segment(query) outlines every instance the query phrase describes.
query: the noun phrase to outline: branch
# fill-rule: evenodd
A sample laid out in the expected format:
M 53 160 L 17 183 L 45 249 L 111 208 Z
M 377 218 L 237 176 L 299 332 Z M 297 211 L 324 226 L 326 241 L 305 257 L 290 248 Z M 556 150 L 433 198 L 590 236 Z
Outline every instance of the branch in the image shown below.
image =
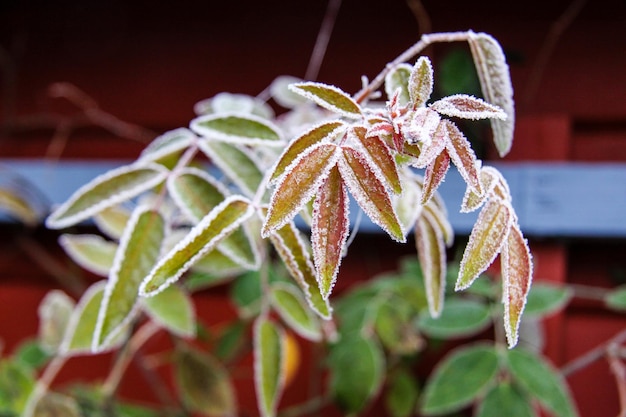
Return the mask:
M 575 373 L 583 369 L 599 359 L 606 355 L 609 349 L 613 345 L 620 345 L 626 341 L 626 328 L 610 339 L 564 365 L 561 369 L 561 374 L 566 377 Z
M 307 68 L 305 76 L 305 80 L 315 80 L 319 74 L 319 70 L 323 61 L 327 48 L 337 17 L 338 12 L 341 4 L 341 0 L 329 0 L 323 21 L 314 46 Z

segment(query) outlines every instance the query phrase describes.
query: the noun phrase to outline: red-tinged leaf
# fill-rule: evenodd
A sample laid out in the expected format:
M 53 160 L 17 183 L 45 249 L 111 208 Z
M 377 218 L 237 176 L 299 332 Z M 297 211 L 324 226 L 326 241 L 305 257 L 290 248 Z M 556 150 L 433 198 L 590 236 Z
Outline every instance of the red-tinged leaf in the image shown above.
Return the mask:
M 397 98 L 399 106 L 404 106 L 409 103 L 411 99 L 408 88 L 409 80 L 412 71 L 412 67 L 409 64 L 403 63 L 392 68 L 386 76 L 384 86 L 388 100 L 391 100 L 397 93 Z
M 442 183 L 449 168 L 450 162 L 450 158 L 445 150 L 436 158 L 431 163 L 427 168 L 425 172 L 424 183 L 422 194 L 422 204 L 425 205 L 428 203 L 432 196 L 439 186 Z
M 439 229 L 446 247 L 451 247 L 453 243 L 454 239 L 454 232 L 450 223 L 447 217 L 447 213 L 439 208 L 437 204 L 436 205 L 432 199 L 430 203 L 424 206 L 424 211 L 428 213 L 429 217 L 428 218 L 432 226 Z
M 460 290 L 464 289 L 470 286 L 475 279 L 492 263 L 500 251 L 507 237 L 513 219 L 512 210 L 509 205 L 500 203 L 496 201 L 488 201 L 481 211 L 470 235 L 468 243 L 464 252 L 460 267 L 459 275 L 455 289 Z
M 326 320 L 330 319 L 332 310 L 327 299 L 322 297 L 317 281 L 315 270 L 305 239 L 292 221 L 270 235 L 269 237 L 278 254 L 294 279 L 302 289 L 309 305 L 319 316 Z
M 474 152 L 469 142 L 455 124 L 448 120 L 442 121 L 447 131 L 448 140 L 446 144 L 446 149 L 453 163 L 454 163 L 465 182 L 478 194 L 482 193 L 477 166 L 477 160 Z
M 469 95 L 461 94 L 457 94 L 451 96 L 445 97 L 432 104 L 430 108 L 441 114 L 453 117 L 457 117 L 465 119 L 477 120 L 491 118 L 505 120 L 507 116 L 503 110 L 480 99 Z
M 372 162 L 381 172 L 387 185 L 392 189 L 394 193 L 398 194 L 402 192 L 402 185 L 399 177 L 398 170 L 395 160 L 389 148 L 381 138 L 377 136 L 368 136 L 366 128 L 361 126 L 357 126 L 352 129 L 353 136 L 360 145 L 361 150 L 369 157 Z
M 443 308 L 444 295 L 445 291 L 446 261 L 446 256 L 444 239 L 435 219 L 434 220 L 429 212 L 424 211 L 421 217 L 417 220 L 415 230 L 415 241 L 421 268 L 423 273 L 429 310 L 431 317 L 439 317 Z
M 470 33 L 468 40 L 480 82 L 483 95 L 487 101 L 503 109 L 507 116 L 505 120 L 491 119 L 491 124 L 494 134 L 494 142 L 501 157 L 508 153 L 512 145 L 515 117 L 512 85 L 508 66 L 502 49 L 494 38 L 484 33 Z
M 480 176 L 482 194 L 477 193 L 469 187 L 466 188 L 461 207 L 461 212 L 471 212 L 483 205 L 492 194 L 498 179 L 497 172 L 494 168 L 487 166 L 481 168 L 479 176 Z
M 414 108 L 422 107 L 430 97 L 433 90 L 433 72 L 430 60 L 426 56 L 421 56 L 412 69 L 408 84 L 410 98 Z
M 261 315 L 256 321 L 254 325 L 254 378 L 258 405 L 260 413 L 262 417 L 272 417 L 276 416 L 277 405 L 284 389 L 286 357 L 285 354 L 285 337 L 283 329 L 276 324 Z
M 328 298 L 336 280 L 342 257 L 342 253 L 349 233 L 349 202 L 347 192 L 341 178 L 338 168 L 334 167 L 320 189 L 315 200 L 312 229 L 312 250 L 317 273 L 318 284 L 323 297 Z
M 270 180 L 272 182 L 277 181 L 285 172 L 288 166 L 301 154 L 309 147 L 321 142 L 330 140 L 339 134 L 340 128 L 344 127 L 344 123 L 340 121 L 330 121 L 314 127 L 303 134 L 291 142 L 280 157 L 278 162 L 275 167 Z
M 279 182 L 272 196 L 269 208 L 262 231 L 262 236 L 267 237 L 270 233 L 288 223 L 297 213 L 312 197 L 322 184 L 340 156 L 339 148 L 333 144 L 322 143 L 310 147 L 288 166 L 284 175 Z
M 313 101 L 320 106 L 347 118 L 358 119 L 362 117 L 362 113 L 358 104 L 346 93 L 334 86 L 313 82 L 296 83 L 289 86 L 290 90 L 305 97 Z
M 529 248 L 527 242 L 524 238 L 518 225 L 514 223 L 510 228 L 506 242 L 503 247 L 501 253 L 502 274 L 503 282 L 503 298 L 505 309 L 504 323 L 509 347 L 511 348 L 516 345 L 518 338 L 518 331 L 520 322 L 532 281 L 532 260 Z
M 368 165 L 366 157 L 354 148 L 342 146 L 343 156 L 339 161 L 339 169 L 342 177 L 348 188 L 361 208 L 375 224 L 379 225 L 384 230 L 395 240 L 400 242 L 404 242 L 405 238 L 399 221 L 393 209 L 391 198 L 382 180 L 376 172 Z
M 418 159 L 413 164 L 415 167 L 422 168 L 429 166 L 445 149 L 446 145 L 449 141 L 448 135 L 448 131 L 444 123 L 440 119 L 439 123 L 434 131 L 430 140 L 428 143 L 424 143 L 421 147 Z

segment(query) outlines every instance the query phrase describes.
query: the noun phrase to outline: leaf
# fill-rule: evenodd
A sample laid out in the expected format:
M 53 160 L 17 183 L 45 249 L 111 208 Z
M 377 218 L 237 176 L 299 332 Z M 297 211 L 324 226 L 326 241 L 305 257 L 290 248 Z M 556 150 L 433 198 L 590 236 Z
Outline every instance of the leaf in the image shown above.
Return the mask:
M 230 362 L 240 354 L 243 348 L 248 348 L 247 341 L 248 341 L 247 334 L 248 327 L 244 321 L 240 320 L 236 320 L 231 322 L 230 322 L 222 329 L 216 342 L 214 352 L 218 359 L 224 362 Z
M 494 189 L 501 177 L 500 173 L 494 168 L 489 166 L 485 166 L 480 169 L 479 177 L 481 184 L 482 193 L 478 193 L 470 187 L 467 187 L 463 198 L 461 208 L 461 212 L 465 213 L 474 211 L 485 203 L 489 197 L 493 195 Z
M 342 179 L 361 208 L 375 224 L 379 226 L 395 240 L 399 242 L 405 242 L 405 237 L 398 219 L 394 211 L 390 195 L 384 185 L 383 181 L 377 174 L 368 164 L 366 159 L 358 150 L 344 145 L 342 148 L 342 157 L 339 161 L 339 169 Z
M 504 323 L 509 347 L 513 347 L 517 343 L 519 326 L 529 290 L 531 286 L 533 270 L 532 260 L 528 244 L 517 224 L 515 222 L 510 228 L 506 241 L 502 249 L 501 256 L 503 287 L 503 300 L 505 309 L 504 318 Z
M 300 95 L 293 92 L 289 89 L 289 85 L 303 81 L 299 78 L 291 76 L 283 75 L 284 76 L 279 76 L 273 80 L 270 86 L 270 93 L 273 99 L 281 106 L 288 109 L 292 109 L 306 102 L 305 98 Z
M 318 283 L 323 298 L 328 298 L 336 280 L 344 249 L 349 233 L 349 202 L 347 192 L 338 169 L 335 165 L 318 192 L 314 205 L 311 241 Z
M 430 108 L 441 114 L 465 119 L 477 120 L 489 118 L 496 119 L 505 120 L 507 116 L 503 110 L 480 99 L 466 94 L 457 94 L 445 97 L 433 103 Z
M 140 296 L 153 296 L 175 282 L 196 262 L 213 249 L 252 215 L 254 211 L 249 201 L 239 196 L 230 196 L 210 212 L 172 249 L 163 257 L 159 261 L 141 283 L 139 290 Z
M 424 175 L 424 185 L 422 191 L 422 196 L 421 201 L 422 205 L 427 204 L 442 182 L 443 182 L 449 168 L 450 162 L 450 158 L 447 152 L 444 151 L 437 156 L 430 164 L 427 168 Z
M 558 417 L 570 417 L 578 415 L 566 384 L 558 370 L 548 363 L 543 357 L 518 348 L 508 351 L 507 358 L 508 367 L 515 381 L 519 384 L 541 403 L 542 406 Z
M 346 93 L 334 86 L 315 82 L 303 82 L 301 83 L 291 84 L 289 87 L 290 90 L 308 99 L 313 101 L 320 106 L 335 113 L 337 113 L 344 117 L 354 119 L 359 119 L 363 116 L 359 105 Z
M 93 219 L 98 229 L 111 238 L 118 240 L 120 239 L 131 215 L 130 211 L 120 206 L 112 206 L 106 208 L 95 214 Z
M 429 131 L 422 133 L 428 137 L 422 140 L 422 146 L 417 160 L 413 162 L 413 165 L 419 168 L 427 167 L 444 151 L 449 140 L 447 127 L 434 112 L 432 112 L 436 117 L 431 117 L 430 113 L 426 113 L 427 120 L 424 121 L 424 129 Z M 426 124 L 438 122 L 435 127 L 428 126 Z M 417 120 L 417 117 L 412 120 Z
M 626 310 L 626 286 L 620 286 L 610 291 L 605 295 L 604 300 L 606 306 L 610 309 L 618 311 L 622 311 Z M 530 304 L 532 293 L 531 291 L 527 308 L 530 308 Z
M 284 388 L 285 366 L 285 343 L 283 330 L 270 320 L 261 316 L 255 321 L 254 328 L 254 360 L 255 386 L 258 404 L 261 416 L 266 417 L 275 416 L 278 402 Z
M 69 322 L 71 314 L 75 305 L 74 301 L 66 294 L 62 291 L 58 290 L 51 290 L 43 298 L 38 307 L 39 329 L 38 338 L 42 348 L 48 353 L 55 354 L 58 350 Z
M 443 241 L 446 247 L 451 247 L 454 241 L 454 231 L 447 216 L 446 211 L 441 209 L 439 205 L 435 203 L 435 200 L 431 200 L 424 208 L 424 212 L 428 214 L 428 219 L 433 227 L 439 229 L 442 235 Z
M 546 282 L 534 282 L 531 287 L 527 297 L 524 313 L 525 317 L 545 317 L 560 310 L 569 302 L 573 295 L 573 291 L 566 286 L 553 284 Z
M 204 140 L 199 142 L 199 148 L 229 179 L 233 181 L 246 196 L 253 197 L 262 181 L 264 174 L 255 158 L 249 149 L 232 144 L 221 142 Z
M 445 290 L 446 264 L 446 256 L 444 238 L 439 228 L 434 225 L 430 215 L 423 213 L 421 217 L 417 220 L 415 227 L 415 240 L 417 252 L 423 274 L 429 311 L 432 317 L 439 317 L 443 308 Z
M 192 271 L 196 273 L 189 276 L 186 282 L 188 288 L 192 291 L 217 284 L 224 280 L 231 278 L 247 270 L 221 252 L 219 247 L 215 250 L 211 251 L 199 259 L 192 267 Z
M 286 224 L 293 218 L 306 202 L 308 202 L 323 183 L 340 156 L 339 149 L 336 145 L 323 143 L 310 147 L 291 163 L 275 189 L 270 202 L 270 206 L 262 230 L 262 237 L 268 237 L 270 233 L 280 228 Z
M 227 142 L 232 144 L 247 145 L 280 146 L 284 146 L 279 128 L 269 121 L 261 117 L 243 113 L 220 113 L 216 114 L 206 115 L 193 119 L 190 124 L 190 129 L 205 138 Z
M 360 337 L 357 331 L 353 337 L 344 337 L 333 347 L 329 358 L 331 371 L 330 391 L 335 403 L 347 414 L 355 414 L 363 409 L 379 390 L 383 382 L 385 362 L 382 350 L 374 340 Z
M 118 246 L 116 243 L 103 239 L 100 235 L 86 234 L 80 235 L 64 234 L 59 237 L 59 243 L 72 260 L 85 269 L 97 275 L 106 277 L 111 269 Z
M 188 409 L 206 416 L 218 416 L 229 417 L 237 414 L 237 405 L 234 387 L 229 377 L 228 370 L 217 360 L 207 353 L 193 348 L 181 345 L 176 351 L 174 368 L 176 385 L 181 398 Z
M 35 377 L 29 368 L 19 362 L 3 358 L 0 361 L 0 413 L 10 416 L 20 416 L 25 407 L 36 382 Z
M 196 321 L 195 312 L 192 299 L 179 285 L 171 285 L 153 297 L 143 298 L 143 303 L 145 310 L 152 320 L 176 335 L 183 337 L 191 337 L 195 336 L 196 328 Z
M 18 346 L 14 348 L 12 356 L 14 360 L 22 364 L 31 369 L 36 371 L 41 369 L 49 362 L 52 357 L 43 347 L 37 339 L 27 339 L 21 342 L 20 342 Z
M 404 237 L 413 228 L 417 219 L 420 215 L 422 211 L 421 198 L 421 183 L 416 182 L 416 176 L 408 170 L 402 170 L 400 175 L 403 182 L 402 194 L 393 196 L 393 206 L 399 221 L 402 226 Z
M 412 69 L 409 80 L 408 85 L 410 100 L 414 108 L 422 107 L 430 97 L 433 90 L 433 72 L 431 63 L 428 57 L 422 56 L 418 58 L 418 59 Z
M 271 288 L 271 302 L 275 310 L 286 324 L 294 331 L 302 337 L 311 341 L 320 341 L 322 336 L 320 326 L 317 317 L 313 316 L 303 296 L 293 285 L 285 283 L 274 283 Z
M 385 348 L 391 353 L 395 355 L 410 355 L 414 354 L 423 348 L 424 342 L 413 322 L 415 312 L 412 305 L 406 300 L 400 297 L 393 297 L 392 299 L 388 299 L 378 305 L 374 314 L 374 325 L 376 333 Z
M 240 317 L 244 319 L 252 318 L 259 315 L 261 309 L 262 295 L 259 271 L 250 271 L 239 276 L 235 279 L 231 288 L 231 298 L 237 308 Z
M 137 306 L 138 290 L 142 281 L 157 261 L 161 252 L 161 247 L 165 234 L 165 221 L 161 214 L 145 206 L 139 206 L 134 212 L 121 239 L 114 261 L 101 304 L 93 339 L 92 350 L 97 352 L 110 343 L 117 334 L 129 323 Z
M 511 225 L 512 219 L 511 209 L 508 205 L 495 201 L 489 201 L 482 209 L 472 230 L 461 261 L 459 275 L 455 288 L 457 291 L 469 287 L 474 280 L 492 263 L 497 255 L 500 251 L 507 237 Z
M 394 417 L 409 417 L 414 416 L 419 394 L 419 388 L 414 376 L 403 368 L 400 368 L 391 374 L 389 379 L 385 397 L 385 406 L 389 416 Z
M 427 314 L 420 314 L 418 324 L 419 329 L 426 335 L 434 338 L 446 340 L 468 337 L 474 335 L 487 328 L 491 323 L 491 312 L 489 307 L 483 303 L 475 300 L 469 299 L 452 298 L 447 300 L 439 318 L 434 318 Z
M 356 143 L 360 145 L 359 148 L 362 154 L 367 156 L 371 162 L 370 166 L 376 167 L 379 170 L 387 185 L 396 195 L 402 192 L 402 186 L 398 172 L 398 168 L 394 158 L 389 148 L 379 136 L 368 136 L 366 127 L 360 126 L 354 126 L 350 132 L 352 137 L 356 139 Z
M 536 417 L 536 413 L 527 398 L 521 393 L 514 386 L 508 382 L 501 382 L 490 390 L 478 406 L 476 413 L 476 417 L 499 417 L 503 416 L 512 417 Z
M 272 183 L 276 182 L 286 171 L 288 166 L 302 153 L 310 147 L 316 144 L 329 141 L 340 134 L 344 131 L 345 124 L 340 121 L 325 122 L 310 129 L 292 141 L 279 158 L 273 171 L 270 181 Z
M 493 346 L 478 344 L 459 348 L 450 352 L 445 358 L 440 361 L 426 383 L 422 400 L 421 412 L 425 415 L 439 415 L 454 412 L 460 410 L 474 401 L 491 385 L 495 384 L 498 370 L 498 356 Z
M 82 416 L 79 406 L 76 400 L 72 397 L 52 392 L 47 392 L 38 402 L 33 413 L 33 417 L 54 417 L 58 416 L 69 417 L 78 417 Z
M 104 209 L 128 200 L 160 184 L 166 178 L 168 171 L 159 165 L 150 163 L 144 166 L 136 164 L 117 168 L 97 177 L 77 190 L 69 199 L 55 210 L 46 220 L 46 227 L 53 229 L 61 229 L 78 223 L 96 214 Z
M 447 130 L 447 137 L 446 150 L 450 158 L 457 168 L 460 174 L 469 187 L 478 194 L 482 193 L 481 183 L 477 166 L 478 162 L 470 143 L 467 139 L 454 123 L 448 120 L 441 121 Z
M 327 299 L 323 298 L 318 285 L 314 266 L 303 237 L 292 221 L 270 235 L 269 237 L 275 249 L 292 276 L 304 292 L 306 300 L 314 311 L 325 320 L 329 320 L 331 317 L 332 310 Z
M 398 102 L 401 106 L 405 106 L 411 100 L 408 85 L 413 67 L 406 63 L 402 63 L 392 68 L 387 74 L 385 78 L 385 85 L 384 83 L 385 90 L 388 100 L 391 100 L 396 93 L 398 93 Z
M 512 85 L 508 66 L 502 49 L 494 38 L 484 33 L 475 33 L 471 32 L 468 41 L 477 71 L 484 97 L 488 102 L 501 108 L 507 116 L 505 120 L 492 119 L 491 124 L 494 134 L 494 142 L 501 158 L 508 153 L 512 145 L 515 117 Z
M 40 214 L 30 202 L 16 190 L 0 187 L 0 210 L 5 212 L 27 225 L 34 226 L 38 224 L 40 219 Z
M 433 136 L 440 125 L 441 119 L 440 115 L 432 109 L 425 107 L 421 107 L 409 113 L 404 117 L 410 122 L 404 124 L 401 133 L 409 144 L 416 144 L 426 146 L 430 146 Z
M 196 135 L 188 129 L 184 128 L 179 128 L 164 133 L 156 138 L 144 148 L 138 160 L 139 163 L 157 162 L 169 156 L 176 154 L 189 147 L 194 142 L 197 140 Z

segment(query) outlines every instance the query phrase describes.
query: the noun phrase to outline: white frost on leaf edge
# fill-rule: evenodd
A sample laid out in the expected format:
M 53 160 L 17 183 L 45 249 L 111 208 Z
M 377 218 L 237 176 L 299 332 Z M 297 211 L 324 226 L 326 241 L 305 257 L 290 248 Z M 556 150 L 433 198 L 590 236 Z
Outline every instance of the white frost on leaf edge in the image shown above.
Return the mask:
M 187 128 L 179 128 L 166 132 L 154 139 L 151 143 L 147 145 L 141 153 L 139 158 L 137 159 L 137 163 L 143 164 L 144 163 L 152 162 L 178 151 L 180 151 L 190 146 L 197 138 L 197 136 Z
M 474 96 L 463 94 L 457 94 L 445 97 L 431 104 L 429 108 L 441 114 L 452 117 L 457 117 L 471 120 L 492 119 L 507 120 L 507 114 L 500 108 Z
M 282 282 L 276 282 L 271 285 L 272 295 L 272 304 L 275 310 L 289 327 L 300 336 L 306 339 L 314 342 L 318 342 L 322 340 L 321 328 L 320 327 L 316 317 L 311 311 L 305 298 L 298 290 L 295 285 Z M 292 318 L 292 315 L 284 312 L 282 307 L 275 297 L 274 292 L 277 290 L 283 291 L 291 294 L 298 302 L 309 322 L 313 325 L 313 329 L 306 328 Z
M 343 98 L 347 100 L 358 109 L 360 110 L 359 105 L 345 92 L 336 86 L 315 82 L 305 82 L 301 83 L 288 85 L 289 90 L 306 98 L 314 102 L 324 108 L 349 119 L 359 119 L 363 117 L 361 112 L 356 113 L 347 111 L 336 106 L 336 105 L 325 100 L 319 96 L 303 89 L 299 88 L 301 86 L 313 86 L 331 91 L 339 95 Z
M 79 235 L 71 234 L 64 234 L 59 237 L 59 243 L 69 257 L 80 266 L 90 272 L 103 277 L 107 277 L 111 269 L 95 263 L 89 258 L 84 256 L 80 249 L 76 249 L 76 245 L 86 244 L 84 243 L 106 246 L 110 248 L 117 247 L 117 243 L 109 241 L 96 234 L 83 234 Z
M 177 206 L 189 220 L 193 221 L 196 224 L 201 221 L 201 217 L 197 217 L 185 202 L 178 188 L 174 184 L 177 179 L 185 175 L 195 176 L 205 181 L 217 189 L 224 199 L 230 194 L 227 188 L 219 181 L 204 170 L 194 167 L 185 167 L 179 171 L 175 172 L 168 178 L 166 183 L 169 195 Z
M 190 129 L 202 137 L 211 140 L 216 140 L 233 144 L 246 145 L 254 146 L 255 145 L 260 145 L 272 147 L 281 147 L 285 145 L 282 132 L 280 128 L 272 122 L 259 116 L 238 112 L 227 112 L 200 116 L 194 119 L 190 123 Z M 237 118 L 258 123 L 270 130 L 276 135 L 276 139 L 271 139 L 249 136 L 243 136 L 226 133 L 209 127 L 203 126 L 202 123 L 215 120 L 227 118 Z

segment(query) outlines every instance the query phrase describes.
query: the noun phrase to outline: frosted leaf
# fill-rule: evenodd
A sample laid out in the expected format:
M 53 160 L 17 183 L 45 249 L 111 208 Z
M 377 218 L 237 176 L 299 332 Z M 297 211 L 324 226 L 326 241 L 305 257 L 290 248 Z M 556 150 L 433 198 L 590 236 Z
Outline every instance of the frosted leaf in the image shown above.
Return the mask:
M 503 247 L 501 253 L 502 277 L 503 284 L 504 322 L 509 349 L 513 347 L 517 344 L 519 326 L 529 291 L 531 286 L 533 269 L 532 259 L 528 245 L 521 232 L 518 225 L 515 222 L 510 228 L 506 242 Z
M 403 189 L 401 194 L 393 196 L 393 201 L 394 211 L 396 212 L 402 228 L 405 237 L 413 227 L 422 210 L 421 199 L 421 185 L 412 179 L 413 175 L 407 170 L 402 170 L 400 175 L 403 182 Z
M 468 186 L 466 189 L 461 206 L 461 212 L 471 212 L 481 207 L 493 193 L 496 185 L 499 179 L 499 173 L 494 168 L 487 166 L 481 168 L 480 173 L 481 189 L 484 191 L 480 194 L 478 194 Z
M 428 213 L 428 220 L 433 227 L 438 229 L 441 233 L 442 238 L 444 243 L 446 247 L 451 247 L 454 241 L 454 232 L 446 213 L 443 211 L 431 200 L 426 206 L 425 205 L 423 211 Z
M 422 204 L 427 204 L 439 186 L 444 180 L 450 164 L 450 158 L 445 150 L 436 158 L 431 163 L 427 168 L 424 175 L 424 184 L 422 192 Z
M 316 126 L 310 129 L 297 138 L 292 141 L 281 155 L 273 170 L 271 179 L 271 183 L 275 183 L 285 172 L 286 168 L 303 152 L 309 147 L 318 143 L 331 141 L 344 131 L 345 124 L 340 121 L 329 121 Z
M 306 99 L 302 96 L 291 91 L 288 87 L 292 84 L 302 82 L 302 79 L 291 76 L 279 76 L 273 80 L 270 86 L 270 93 L 273 99 L 281 106 L 288 109 L 292 109 L 306 102 Z
M 417 59 L 417 61 L 413 67 L 409 79 L 408 86 L 411 102 L 414 108 L 422 107 L 430 97 L 433 90 L 433 69 L 430 61 L 427 57 L 423 56 Z
M 211 99 L 211 108 L 213 113 L 233 113 L 231 112 L 248 114 L 253 112 L 254 106 L 254 101 L 253 97 L 242 94 L 234 94 L 223 92 L 218 94 Z
M 144 310 L 153 321 L 177 336 L 188 338 L 196 336 L 196 314 L 191 296 L 180 286 L 176 285 L 171 285 L 165 290 L 153 297 L 141 299 Z
M 463 179 L 473 190 L 479 194 L 482 192 L 478 173 L 476 156 L 469 142 L 455 124 L 450 121 L 446 120 L 441 122 L 447 130 L 448 138 L 446 145 L 446 149 L 453 163 L 454 163 Z
M 328 299 L 324 299 L 321 294 L 317 281 L 315 270 L 305 239 L 295 226 L 292 221 L 270 235 L 269 238 L 277 252 L 293 278 L 304 292 L 306 300 L 313 311 L 326 321 L 331 318 L 332 309 L 328 303 Z
M 278 183 L 271 199 L 267 216 L 262 231 L 262 236 L 266 237 L 273 231 L 288 223 L 306 203 L 310 200 L 320 187 L 332 168 L 340 157 L 340 150 L 335 144 L 321 143 L 309 147 L 285 169 L 285 173 Z
M 75 306 L 74 300 L 61 290 L 50 290 L 44 297 L 40 303 L 37 310 L 39 320 L 38 339 L 41 346 L 47 353 L 52 354 L 58 353 L 69 324 L 72 312 Z
M 186 167 L 179 170 L 169 177 L 166 184 L 169 194 L 176 205 L 186 216 L 196 224 L 210 211 L 224 200 L 229 193 L 225 186 L 205 171 L 194 167 Z
M 397 100 L 400 106 L 404 106 L 409 103 L 411 99 L 408 88 L 409 83 L 409 79 L 411 75 L 412 68 L 409 64 L 403 63 L 396 66 L 389 71 L 386 76 L 384 85 L 386 94 L 389 101 L 396 94 L 398 94 Z
M 239 113 L 220 113 L 209 115 L 201 116 L 191 121 L 190 128 L 200 136 L 213 140 L 217 140 L 235 144 L 245 145 L 284 146 L 280 129 L 271 122 L 266 119 L 251 114 Z
M 118 240 L 122 235 L 128 221 L 131 215 L 130 211 L 122 206 L 116 205 L 107 208 L 101 211 L 94 216 L 93 220 L 99 230 L 111 238 Z
M 311 341 L 320 341 L 322 337 L 320 325 L 317 317 L 311 311 L 302 294 L 295 285 L 284 282 L 278 282 L 271 285 L 271 301 L 274 309 L 285 323 L 295 332 L 302 337 Z
M 461 94 L 457 94 L 451 96 L 445 97 L 437 101 L 430 105 L 431 109 L 441 114 L 453 117 L 457 117 L 465 119 L 477 120 L 490 118 L 494 119 L 506 120 L 507 115 L 503 110 L 480 99 L 469 95 Z
M 253 328 L 254 378 L 255 388 L 259 410 L 261 417 L 275 417 L 278 403 L 284 389 L 285 377 L 286 356 L 285 349 L 285 335 L 283 329 L 263 315 L 256 319 Z
M 197 138 L 195 134 L 188 129 L 184 128 L 179 128 L 167 132 L 157 137 L 142 151 L 140 156 L 137 161 L 139 163 L 155 162 L 170 155 L 180 152 L 190 146 Z
M 412 165 L 418 168 L 423 168 L 431 165 L 436 158 L 445 150 L 449 140 L 449 134 L 444 121 L 440 120 L 438 125 L 432 134 L 429 143 L 422 144 L 418 158 Z
M 163 182 L 168 175 L 168 171 L 160 165 L 151 163 L 146 165 L 141 164 L 124 166 L 110 171 L 97 177 L 77 190 L 69 199 L 55 210 L 46 220 L 46 226 L 51 229 L 61 229 L 78 223 L 107 208 L 131 199 Z
M 398 219 L 393 209 L 391 201 L 391 197 L 384 184 L 384 178 L 377 172 L 370 167 L 365 156 L 354 148 L 343 146 L 342 157 L 339 161 L 339 169 L 344 182 L 361 208 L 374 223 L 378 225 L 389 234 L 392 239 L 401 242 L 405 242 L 405 237 Z
M 435 219 L 434 220 L 429 212 L 424 211 L 421 217 L 417 220 L 415 228 L 415 240 L 420 266 L 423 273 L 427 299 L 430 315 L 433 317 L 439 317 L 443 308 L 445 290 L 446 258 L 444 239 Z
M 507 116 L 505 120 L 492 119 L 491 124 L 494 134 L 494 142 L 501 157 L 508 153 L 512 144 L 515 119 L 513 92 L 509 69 L 505 56 L 498 42 L 492 37 L 484 33 L 476 33 L 470 32 L 468 40 L 474 61 L 484 97 L 488 102 L 501 108 Z
M 0 211 L 7 213 L 27 225 L 34 226 L 38 224 L 41 216 L 39 212 L 29 200 L 18 190 L 10 189 L 13 187 L 0 187 Z
M 355 139 L 354 142 L 363 155 L 367 156 L 370 162 L 370 166 L 375 167 L 380 173 L 385 180 L 385 183 L 396 195 L 402 191 L 402 185 L 399 177 L 397 164 L 389 148 L 380 137 L 367 135 L 367 129 L 362 126 L 354 126 L 349 132 L 350 136 Z
M 100 235 L 88 234 L 76 235 L 68 234 L 60 235 L 59 243 L 66 253 L 72 260 L 85 269 L 97 275 L 105 277 L 109 275 L 118 246 L 116 243 L 103 239 Z
M 405 122 L 402 132 L 406 140 L 411 144 L 422 144 L 426 146 L 430 145 L 432 138 L 440 123 L 441 118 L 437 112 L 428 108 L 419 108 L 413 112 L 407 113 L 407 117 L 411 117 L 406 124 Z
M 477 277 L 488 268 L 497 256 L 505 242 L 511 226 L 513 217 L 512 212 L 512 208 L 508 205 L 493 201 L 488 201 L 480 212 L 477 220 L 472 230 L 460 264 L 459 276 L 455 287 L 456 291 L 468 288 Z
M 318 192 L 314 205 L 311 241 L 318 283 L 323 298 L 328 298 L 336 281 L 344 248 L 349 232 L 349 202 L 347 192 L 341 178 L 338 168 L 334 166 Z
M 313 82 L 302 82 L 304 83 L 291 84 L 289 87 L 290 90 L 314 102 L 324 108 L 347 118 L 356 119 L 362 118 L 362 114 L 361 109 L 357 103 L 346 93 L 335 86 Z

